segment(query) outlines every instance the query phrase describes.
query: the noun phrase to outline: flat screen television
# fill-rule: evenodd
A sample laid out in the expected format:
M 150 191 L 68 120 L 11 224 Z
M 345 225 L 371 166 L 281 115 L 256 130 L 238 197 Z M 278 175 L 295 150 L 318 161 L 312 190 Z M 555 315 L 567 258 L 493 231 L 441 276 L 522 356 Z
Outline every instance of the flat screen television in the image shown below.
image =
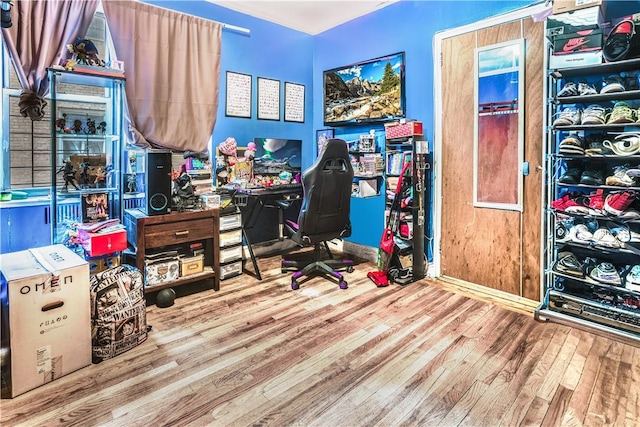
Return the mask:
M 405 61 L 404 51 L 394 54 L 324 71 L 323 76 L 323 88 L 324 126 L 333 126 L 354 125 L 390 121 L 406 117 L 405 104 L 405 81 L 404 77 Z
M 290 172 L 294 175 L 301 172 L 302 140 L 270 138 L 253 138 L 256 145 L 256 151 L 253 164 L 253 175 L 278 175 L 281 171 L 286 171 Z

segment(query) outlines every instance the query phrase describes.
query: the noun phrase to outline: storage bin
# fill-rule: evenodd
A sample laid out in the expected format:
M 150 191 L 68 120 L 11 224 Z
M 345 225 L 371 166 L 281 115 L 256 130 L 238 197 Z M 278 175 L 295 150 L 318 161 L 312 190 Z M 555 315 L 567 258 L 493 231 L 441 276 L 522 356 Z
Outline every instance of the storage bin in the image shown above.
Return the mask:
M 242 230 L 238 229 L 238 230 L 229 231 L 224 233 L 220 233 L 219 237 L 220 243 L 220 248 L 238 244 L 242 242 Z
M 174 256 L 169 257 L 160 257 L 153 259 L 145 259 L 145 286 L 151 286 L 158 285 L 164 283 L 178 280 L 180 271 L 178 258 Z
M 233 229 L 241 227 L 242 221 L 241 213 L 231 214 L 233 215 L 220 216 L 220 231 L 224 231 Z
M 225 263 L 237 260 L 242 258 L 243 253 L 241 244 L 237 246 L 225 249 L 221 249 L 219 257 L 220 259 L 220 263 Z
M 205 257 L 202 254 L 197 256 L 180 258 L 180 276 L 187 276 L 193 274 L 202 273 L 204 266 L 203 262 Z
M 237 261 L 232 263 L 220 266 L 220 279 L 222 280 L 238 275 L 242 274 L 243 266 L 242 261 Z

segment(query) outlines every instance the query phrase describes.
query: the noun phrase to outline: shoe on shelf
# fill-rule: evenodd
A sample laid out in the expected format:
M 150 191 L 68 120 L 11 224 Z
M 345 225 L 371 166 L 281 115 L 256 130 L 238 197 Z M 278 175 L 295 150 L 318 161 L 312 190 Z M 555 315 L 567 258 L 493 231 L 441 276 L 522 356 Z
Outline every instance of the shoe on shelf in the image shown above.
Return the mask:
M 609 262 L 601 262 L 590 271 L 589 277 L 601 283 L 613 285 L 618 286 L 622 285 L 622 281 L 619 273 L 613 264 Z
M 608 213 L 615 216 L 622 216 L 623 212 L 629 208 L 636 198 L 636 192 L 631 190 L 626 190 L 628 191 L 623 191 L 611 193 L 606 196 L 604 204 L 604 210 Z
M 623 20 L 614 27 L 606 38 L 603 45 L 603 56 L 607 62 L 613 62 L 625 59 L 631 49 L 632 39 L 635 32 L 635 26 L 633 21 L 629 20 Z
M 584 276 L 583 265 L 575 256 L 572 252 L 561 252 L 558 254 L 558 258 L 553 268 L 555 270 L 562 273 L 576 277 L 583 278 Z
M 596 94 L 598 93 L 594 86 L 586 82 L 583 81 L 578 83 L 578 85 L 577 89 L 580 96 L 591 95 Z
M 640 292 L 640 265 L 634 265 L 625 276 L 625 288 L 636 292 Z
M 588 208 L 589 206 L 589 214 L 596 216 L 605 216 L 604 205 L 605 199 L 604 190 L 598 189 L 597 191 L 589 195 L 588 200 L 589 198 Z
M 612 175 L 608 176 L 605 183 L 606 185 L 615 186 L 620 186 L 627 187 L 636 186 L 637 182 L 635 178 L 628 175 L 627 172 L 631 167 L 628 163 L 623 165 L 617 165 L 612 168 Z
M 597 165 L 593 165 L 591 166 L 587 166 L 581 175 L 579 183 L 586 185 L 593 185 L 597 186 L 599 185 L 603 185 L 605 181 L 604 177 L 604 173 L 601 166 Z
M 621 241 L 618 240 L 611 232 L 611 231 L 605 228 L 599 228 L 592 234 L 592 240 L 596 245 L 609 248 L 618 248 L 622 247 Z
M 578 134 L 572 133 L 565 138 L 561 141 L 558 148 L 558 152 L 561 154 L 576 155 L 584 155 L 584 143 L 581 137 Z
M 627 103 L 622 101 L 619 101 L 615 103 L 613 108 L 607 120 L 606 124 L 616 124 L 635 123 L 636 120 L 635 115 L 635 110 L 631 109 Z
M 620 215 L 617 216 L 618 219 L 625 221 L 633 221 L 640 220 L 640 211 L 637 210 L 632 208 L 627 208 L 627 209 L 623 211 Z
M 576 184 L 579 182 L 583 169 L 581 162 L 577 162 L 573 161 L 574 162 L 568 162 L 566 171 L 559 177 L 558 182 L 565 184 Z
M 628 226 L 624 225 L 615 225 L 609 228 L 609 229 L 613 236 L 619 241 L 623 243 L 633 243 L 635 244 L 640 243 L 640 233 L 631 230 Z
M 557 97 L 563 97 L 576 96 L 578 95 L 578 91 L 577 87 L 575 83 L 571 81 L 567 81 L 569 82 L 566 82 L 563 88 L 558 92 Z
M 603 141 L 603 145 L 612 150 L 616 155 L 625 156 L 629 156 L 637 154 L 640 152 L 640 134 L 634 133 L 624 133 L 616 136 L 613 142 L 609 141 Z
M 592 232 L 588 229 L 587 225 L 583 224 L 578 224 L 571 227 L 569 231 L 569 237 L 571 241 L 578 243 L 584 244 L 588 244 L 592 241 L 594 236 Z
M 622 80 L 619 76 L 614 76 L 607 77 L 603 80 L 600 92 L 601 94 L 612 93 L 623 92 L 626 90 Z
M 604 107 L 596 104 L 591 104 L 584 109 L 582 113 L 581 123 L 584 125 L 601 125 L 605 124 L 606 111 Z
M 563 210 L 568 213 L 584 215 L 589 215 L 589 202 L 588 198 L 582 195 L 577 195 L 568 202 L 565 205 Z
M 580 124 L 581 116 L 581 111 L 574 107 L 567 107 L 558 113 L 557 112 L 558 117 L 553 121 L 553 126 L 570 126 Z
M 564 242 L 569 241 L 569 236 L 571 221 L 563 220 L 556 220 L 555 227 L 555 236 L 556 242 Z
M 603 142 L 606 137 L 606 134 L 590 134 L 585 137 L 585 155 L 590 156 L 602 156 L 613 155 L 614 153 L 611 149 L 604 146 Z

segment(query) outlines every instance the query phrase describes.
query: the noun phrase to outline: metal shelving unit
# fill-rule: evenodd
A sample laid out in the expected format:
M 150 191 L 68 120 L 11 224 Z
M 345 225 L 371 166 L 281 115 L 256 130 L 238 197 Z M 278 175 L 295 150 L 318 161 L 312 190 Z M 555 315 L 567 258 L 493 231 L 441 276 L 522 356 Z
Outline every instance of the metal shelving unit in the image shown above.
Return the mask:
M 620 226 L 635 232 L 640 232 L 640 222 L 636 220 L 625 220 L 609 214 L 603 214 L 593 209 L 584 213 L 566 212 L 562 209 L 554 209 L 552 203 L 568 193 L 573 198 L 579 192 L 586 201 L 600 190 L 604 196 L 621 191 L 630 190 L 640 192 L 640 186 L 625 187 L 608 185 L 604 182 L 600 185 L 558 182 L 569 166 L 601 169 L 605 178 L 613 173 L 611 167 L 627 163 L 640 164 L 640 153 L 628 156 L 606 155 L 571 155 L 558 153 L 560 142 L 570 134 L 576 134 L 586 141 L 592 136 L 603 137 L 613 141 L 617 135 L 626 132 L 640 132 L 640 123 L 558 126 L 552 124 L 558 112 L 571 105 L 581 110 L 594 103 L 609 109 L 617 102 L 623 101 L 636 109 L 640 108 L 640 89 L 636 86 L 622 92 L 562 97 L 555 96 L 568 81 L 595 83 L 613 75 L 625 78 L 640 76 L 640 58 L 618 62 L 548 71 L 548 85 L 550 97 L 547 101 L 547 119 L 545 171 L 546 186 L 544 224 L 544 299 L 535 314 L 536 319 L 554 321 L 635 341 L 640 341 L 640 293 L 635 286 L 627 287 L 625 277 L 632 266 L 640 264 L 640 243 L 619 242 L 610 247 L 595 239 L 581 241 L 570 231 L 574 226 L 585 225 L 590 231 L 602 228 L 609 230 Z M 607 283 L 601 276 L 597 279 L 589 275 L 594 266 L 606 262 L 612 264 L 620 276 L 620 284 Z M 582 269 L 571 274 L 559 269 L 560 253 L 571 252 L 582 265 Z

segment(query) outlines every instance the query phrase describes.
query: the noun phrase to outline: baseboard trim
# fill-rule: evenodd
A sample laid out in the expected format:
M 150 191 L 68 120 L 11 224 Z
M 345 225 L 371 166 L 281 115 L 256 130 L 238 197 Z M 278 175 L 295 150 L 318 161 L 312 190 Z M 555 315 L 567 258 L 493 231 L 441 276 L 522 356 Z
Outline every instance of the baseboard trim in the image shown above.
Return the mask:
M 535 301 L 499 290 L 486 287 L 459 279 L 443 276 L 434 279 L 430 279 L 435 285 L 454 293 L 464 295 L 470 298 L 487 302 L 510 310 L 529 315 L 533 315 L 540 302 Z

